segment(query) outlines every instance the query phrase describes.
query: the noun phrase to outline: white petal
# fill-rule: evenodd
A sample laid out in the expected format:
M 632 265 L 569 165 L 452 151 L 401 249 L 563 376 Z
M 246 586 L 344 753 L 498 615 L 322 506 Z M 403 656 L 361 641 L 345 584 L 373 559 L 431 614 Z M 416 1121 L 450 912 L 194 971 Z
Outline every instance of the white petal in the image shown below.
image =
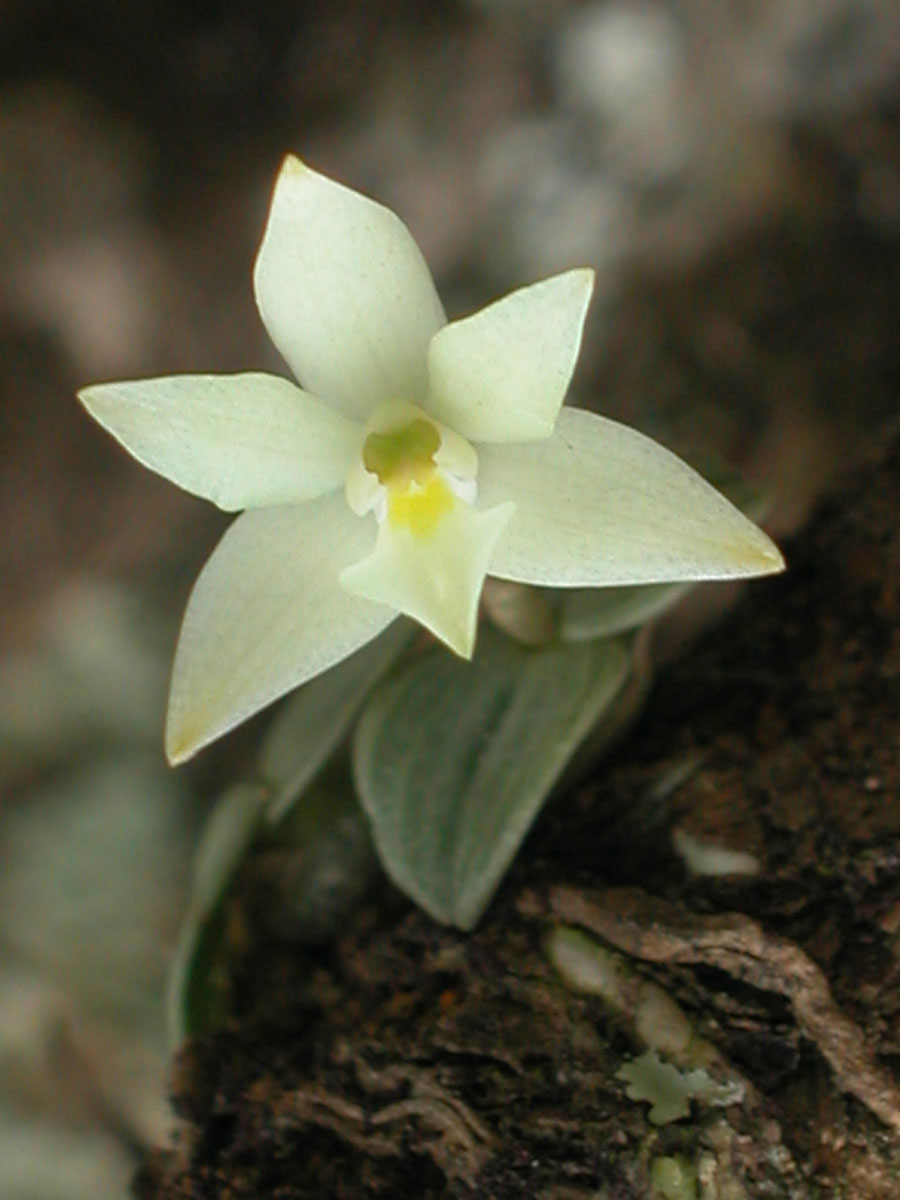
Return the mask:
M 175 657 L 166 732 L 166 750 L 171 763 L 180 762 L 283 694 L 330 667 L 376 636 L 397 615 L 391 610 L 345 591 L 338 585 L 338 572 L 370 549 L 374 525 L 352 515 L 339 492 L 298 506 L 257 510 L 243 514 L 232 524 L 203 570 L 190 597 Z
M 583 325 L 593 286 L 593 271 L 582 269 L 567 272 L 515 292 L 466 319 L 447 325 L 433 337 L 428 351 L 429 393 L 425 408 L 464 437 L 477 442 L 519 442 L 549 437 L 570 382 L 580 348 Z
M 375 549 L 368 557 L 343 571 L 340 583 L 354 593 L 388 605 L 414 618 L 461 656 L 470 658 L 474 647 L 479 599 L 487 568 L 496 545 L 513 512 L 513 504 L 502 504 L 487 511 L 478 511 L 456 498 L 451 510 L 444 515 L 434 530 L 424 537 L 385 519 L 379 528 Z
M 784 568 L 781 555 L 769 538 L 683 462 L 650 439 L 625 426 L 581 410 L 563 408 L 551 439 L 525 445 L 480 447 L 479 497 L 485 505 L 512 498 L 517 510 L 491 561 L 489 574 L 522 582 L 555 586 L 595 586 L 737 577 L 771 573 Z
M 393 212 L 305 167 L 297 158 L 288 157 L 277 180 L 268 223 L 256 262 L 254 278 L 258 309 L 272 340 L 303 385 L 357 418 L 365 418 L 376 404 L 392 399 L 421 402 L 427 386 L 426 354 L 429 340 L 446 319 L 425 261 L 406 227 Z
M 299 502 L 342 486 L 354 454 L 358 453 L 362 434 L 360 427 L 290 381 L 266 374 L 250 373 L 230 376 L 190 375 L 91 386 L 80 391 L 79 398 L 94 418 L 143 464 L 179 485 L 227 510 Z

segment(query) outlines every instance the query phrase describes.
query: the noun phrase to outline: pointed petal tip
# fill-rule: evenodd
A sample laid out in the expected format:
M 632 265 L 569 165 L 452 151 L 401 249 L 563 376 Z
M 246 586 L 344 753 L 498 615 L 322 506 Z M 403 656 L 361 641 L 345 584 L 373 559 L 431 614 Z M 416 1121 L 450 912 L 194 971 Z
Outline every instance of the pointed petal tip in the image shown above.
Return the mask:
M 240 713 L 224 719 L 209 711 L 205 712 L 200 708 L 178 714 L 170 707 L 167 717 L 164 739 L 164 753 L 169 766 L 176 767 L 183 765 L 211 745 L 231 732 L 244 721 L 253 716 L 264 706 L 245 713 Z
M 744 536 L 734 539 L 729 546 L 721 547 L 725 552 L 722 578 L 751 578 L 779 574 L 787 568 L 782 554 L 773 541 L 760 529 L 748 521 L 750 529 L 745 532 Z
M 786 560 L 778 547 L 767 535 L 763 534 L 763 542 L 758 549 L 758 559 L 762 574 L 776 574 L 784 572 L 787 568 Z
M 169 766 L 174 768 L 182 765 L 195 755 L 199 748 L 192 739 L 181 736 L 171 736 L 167 733 L 164 745 L 164 752 L 166 760 Z
M 164 740 L 164 752 L 166 760 L 171 767 L 178 767 L 195 757 L 198 752 L 227 730 L 214 731 L 204 726 L 202 721 L 188 719 L 188 715 L 184 714 L 176 715 L 170 706 L 167 716 Z
M 564 284 L 568 286 L 570 296 L 581 308 L 581 320 L 583 321 L 590 303 L 596 283 L 596 271 L 590 267 L 579 267 L 569 269 L 542 282 Z
M 457 630 L 452 631 L 447 629 L 443 630 L 440 639 L 452 652 L 460 658 L 470 662 L 473 658 L 477 636 L 477 619 L 471 626 L 461 627 Z
M 596 278 L 596 273 L 594 269 L 589 267 L 574 268 L 571 273 L 573 276 L 578 278 L 586 293 L 586 300 L 592 294 L 595 286 Z
M 76 391 L 76 397 L 85 409 L 94 417 L 98 399 L 101 395 L 103 390 L 107 385 L 101 384 L 93 384 L 82 387 Z
M 281 184 L 300 180 L 306 176 L 316 177 L 320 175 L 304 159 L 293 153 L 287 153 L 283 159 L 275 183 L 275 191 Z

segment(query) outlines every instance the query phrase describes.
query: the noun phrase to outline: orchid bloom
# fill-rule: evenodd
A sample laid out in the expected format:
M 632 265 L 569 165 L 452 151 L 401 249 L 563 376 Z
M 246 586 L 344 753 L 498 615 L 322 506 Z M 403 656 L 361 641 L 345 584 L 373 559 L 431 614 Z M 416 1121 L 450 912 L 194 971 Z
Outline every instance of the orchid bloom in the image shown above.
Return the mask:
M 680 460 L 635 431 L 589 412 L 562 406 L 577 358 L 593 281 L 590 270 L 572 270 L 514 292 L 466 319 L 448 322 L 426 265 L 408 230 L 391 211 L 288 158 L 280 172 L 255 270 L 255 294 L 263 324 L 302 386 L 268 374 L 192 375 L 90 386 L 78 394 L 89 412 L 143 464 L 226 510 L 243 510 L 209 559 L 190 596 L 175 657 L 166 732 L 166 755 L 176 764 L 286 692 L 330 667 L 378 635 L 400 612 L 411 616 L 462 657 L 473 654 L 479 600 L 485 576 L 559 588 L 735 577 L 775 572 L 784 565 L 772 541 Z

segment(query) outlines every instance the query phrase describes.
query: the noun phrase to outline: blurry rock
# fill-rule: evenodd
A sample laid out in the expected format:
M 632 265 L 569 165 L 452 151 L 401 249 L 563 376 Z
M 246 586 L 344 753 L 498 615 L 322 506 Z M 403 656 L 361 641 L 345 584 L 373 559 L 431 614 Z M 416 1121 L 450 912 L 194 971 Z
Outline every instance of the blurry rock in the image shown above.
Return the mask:
M 683 92 L 689 50 L 686 34 L 673 13 L 659 3 L 619 1 L 615 3 L 594 3 L 575 10 L 559 29 L 554 65 L 559 97 L 565 108 L 585 111 L 601 124 L 599 135 L 610 143 L 610 150 L 630 169 L 645 175 L 648 183 L 678 172 L 686 163 L 690 130 L 685 127 L 686 109 Z
M 144 165 L 139 142 L 122 127 L 105 120 L 76 93 L 60 84 L 34 85 L 16 89 L 7 82 L 0 106 L 0 159 L 4 164 L 0 194 L 0 228 L 8 233 L 0 239 L 0 263 L 5 287 L 10 269 L 90 228 L 101 229 L 127 212 L 134 203 Z
M 37 764 L 47 765 L 105 746 L 140 745 L 157 748 L 160 740 L 168 670 L 167 651 L 148 611 L 126 592 L 92 580 L 72 581 L 53 597 L 36 621 L 33 650 L 22 649 L 0 656 L 0 783 Z
M 132 1156 L 115 1138 L 101 1130 L 68 1130 L 47 1120 L 24 1119 L 6 1111 L 0 1105 L 0 1144 L 4 1148 L 0 1164 L 0 1188 L 6 1200 L 95 1200 L 124 1197 L 134 1166 Z
M 148 359 L 151 346 L 160 344 L 159 318 L 164 292 L 165 265 L 158 243 L 141 226 L 125 224 L 98 234 L 75 237 L 27 260 L 8 281 L 14 304 L 37 325 L 49 326 L 59 337 L 78 376 L 89 379 L 134 375 Z
M 900 7 L 892 0 L 766 0 L 751 6 L 732 5 L 732 57 L 736 66 L 735 85 L 743 90 L 759 113 L 787 120 L 828 120 L 874 102 L 883 94 L 896 93 L 900 74 Z
M 188 834 L 185 819 L 187 796 L 179 778 L 163 767 L 121 754 L 59 780 L 56 785 L 7 810 L 0 834 L 0 938 L 6 950 L 0 981 L 0 1138 L 5 1120 L 43 1119 L 41 1138 L 66 1144 L 78 1130 L 96 1172 L 95 1196 L 121 1194 L 127 1181 L 128 1148 L 165 1137 L 169 1121 L 165 1101 L 166 1050 L 162 1001 L 166 963 L 186 889 Z M 0 1158 L 0 1193 L 17 1196 L 4 1177 L 13 1164 L 5 1148 Z M 105 1171 L 120 1174 L 118 1192 L 101 1185 Z M 48 1195 L 35 1183 L 20 1195 Z M 59 1195 L 78 1197 L 85 1194 L 76 1189 Z M 34 1164 L 31 1179 L 38 1179 L 39 1164 Z M 28 1178 L 22 1162 L 15 1169 Z
M 0 922 L 4 945 L 30 970 L 39 972 L 77 1002 L 82 1011 L 114 1021 L 162 1023 L 159 1002 L 166 961 L 166 945 L 175 928 L 187 868 L 186 792 L 180 777 L 163 766 L 120 754 L 58 781 L 55 786 L 7 809 L 0 839 L 4 866 L 0 883 Z

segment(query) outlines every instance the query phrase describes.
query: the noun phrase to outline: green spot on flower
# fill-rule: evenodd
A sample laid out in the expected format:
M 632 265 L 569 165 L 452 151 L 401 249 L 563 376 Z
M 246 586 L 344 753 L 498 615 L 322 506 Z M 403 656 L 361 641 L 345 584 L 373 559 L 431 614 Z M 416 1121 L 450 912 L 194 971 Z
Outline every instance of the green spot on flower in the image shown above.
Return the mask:
M 366 439 L 363 449 L 363 461 L 367 470 L 376 475 L 382 484 L 391 492 L 405 492 L 413 482 L 423 489 L 430 483 L 435 471 L 433 456 L 439 450 L 441 439 L 438 430 L 431 422 L 418 417 L 402 428 L 388 433 L 372 433 Z

